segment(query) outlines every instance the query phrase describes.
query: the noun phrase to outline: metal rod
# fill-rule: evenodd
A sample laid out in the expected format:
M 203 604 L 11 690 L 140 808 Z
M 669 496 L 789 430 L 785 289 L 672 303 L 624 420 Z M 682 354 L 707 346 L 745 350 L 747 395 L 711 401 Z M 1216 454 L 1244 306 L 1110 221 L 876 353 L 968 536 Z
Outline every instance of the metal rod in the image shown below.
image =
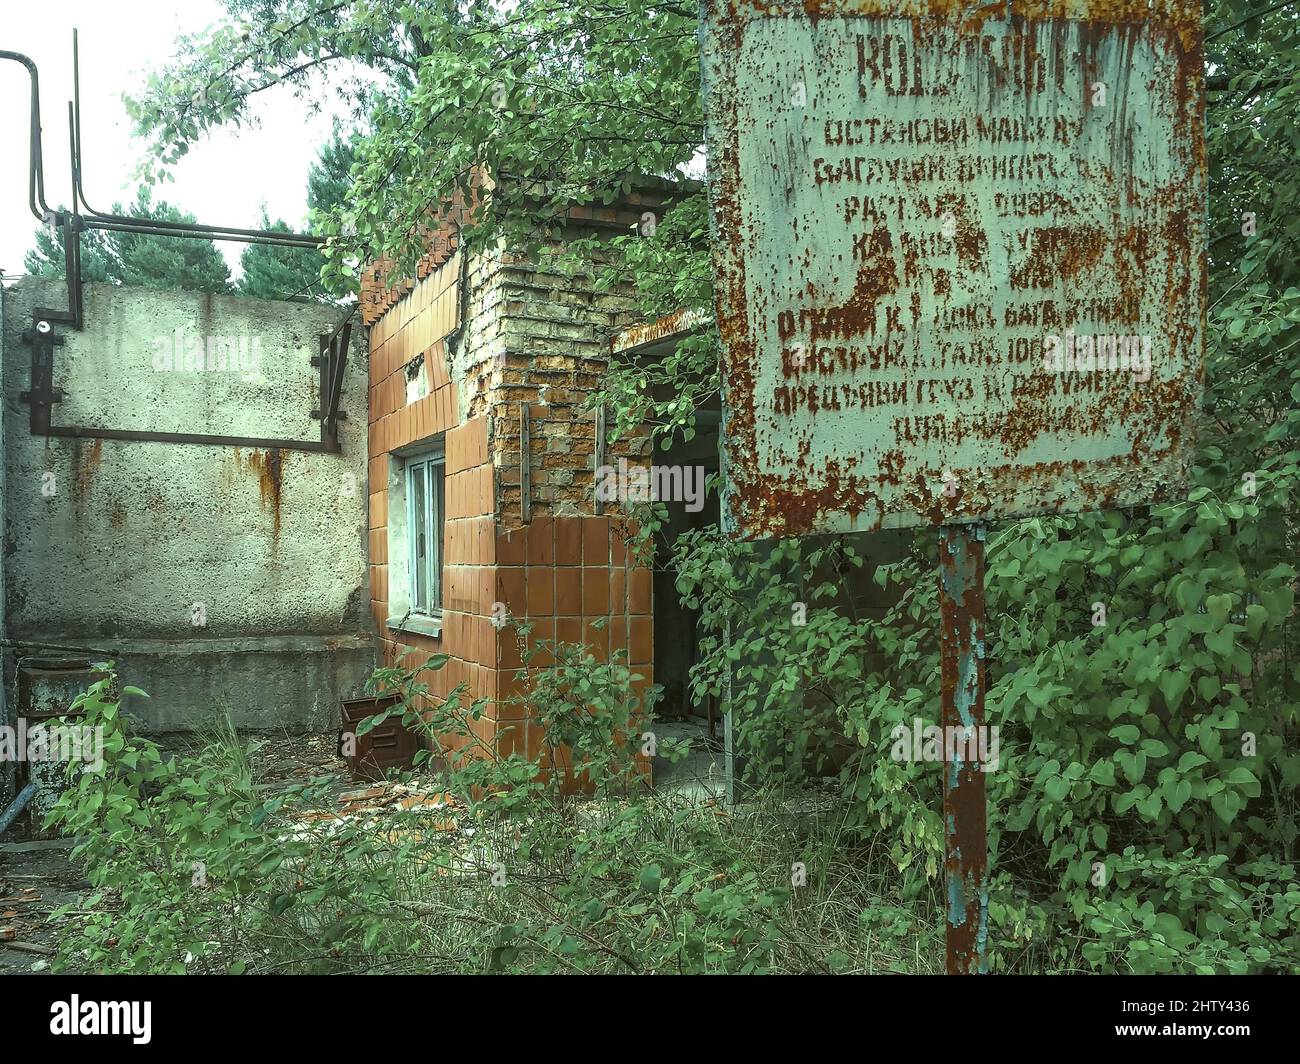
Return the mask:
M 525 401 L 520 408 L 520 452 L 521 522 L 527 525 L 531 520 L 531 448 L 530 407 Z
M 323 410 L 331 432 L 335 432 L 339 418 L 339 404 L 350 336 L 350 326 L 346 326 L 339 335 L 331 336 L 328 341 L 329 346 L 331 375 L 328 400 Z
M 21 53 L 0 49 L 0 59 L 7 59 L 20 63 L 29 73 L 31 88 L 29 143 L 29 205 L 34 216 L 44 222 L 49 210 L 44 195 L 39 90 L 39 75 L 34 62 L 27 56 Z
M 84 194 L 82 179 L 84 168 L 81 152 L 81 138 L 79 72 L 79 47 L 78 30 L 73 29 L 73 56 L 74 100 L 69 104 L 74 118 L 70 134 L 75 159 L 73 191 L 74 201 L 79 200 L 87 215 L 86 221 L 113 222 L 120 224 L 143 223 L 153 228 L 168 231 L 173 235 L 208 236 L 214 239 L 235 240 L 284 246 L 319 247 L 326 242 L 326 238 L 310 234 L 284 233 L 275 234 L 271 231 L 146 219 L 97 211 L 89 205 Z
M 81 244 L 77 219 L 74 215 L 64 222 L 65 270 L 68 302 L 74 327 L 80 331 L 84 321 L 83 283 L 81 261 Z M 71 105 L 69 105 L 70 159 L 70 180 L 74 188 L 78 181 L 78 156 L 74 139 L 72 138 L 73 116 Z
M 314 250 L 319 246 L 315 243 L 278 239 L 272 236 L 247 235 L 236 232 L 189 227 L 181 228 L 162 227 L 162 223 L 106 220 L 96 215 L 77 215 L 82 228 L 108 231 L 134 233 L 144 235 L 214 240 L 299 248 Z
M 984 608 L 985 528 L 981 525 L 951 525 L 940 528 L 938 584 L 941 634 L 941 724 L 944 737 L 943 811 L 945 840 L 946 967 L 948 974 L 974 974 L 987 972 L 988 859 L 985 766 L 979 759 L 986 750 L 984 712 L 985 682 L 985 625 Z
M 49 426 L 41 435 L 52 437 L 187 444 L 273 450 L 277 449 L 313 452 L 337 453 L 338 447 L 327 441 L 296 440 L 261 438 L 206 434 L 162 432 L 145 430 L 127 430 L 74 426 Z
M 83 321 L 82 309 L 80 242 L 75 220 L 50 210 L 45 198 L 43 167 L 43 152 L 40 107 L 39 75 L 34 61 L 21 53 L 0 49 L 0 59 L 6 59 L 20 63 L 29 72 L 31 97 L 29 112 L 29 206 L 34 216 L 44 224 L 62 226 L 68 303 L 68 310 L 43 310 L 38 312 L 53 321 L 70 324 L 73 328 L 80 329 Z M 73 157 L 75 181 L 75 152 Z
M 606 419 L 606 406 L 603 402 L 595 409 L 595 435 L 593 469 L 595 482 L 598 487 L 603 470 L 606 465 L 606 438 L 607 434 Z M 605 502 L 602 492 L 594 491 L 595 513 L 601 516 L 605 511 Z
M 0 815 L 0 835 L 4 832 L 23 810 L 30 800 L 35 796 L 39 789 L 37 783 L 28 783 L 4 811 Z

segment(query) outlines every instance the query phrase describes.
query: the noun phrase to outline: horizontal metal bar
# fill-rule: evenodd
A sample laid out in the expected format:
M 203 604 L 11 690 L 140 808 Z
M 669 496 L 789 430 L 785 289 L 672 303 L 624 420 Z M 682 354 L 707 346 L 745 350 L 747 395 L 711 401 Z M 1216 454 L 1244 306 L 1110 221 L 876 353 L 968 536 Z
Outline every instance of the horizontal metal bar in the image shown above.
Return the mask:
M 120 231 L 134 231 L 133 226 L 147 227 L 158 235 L 227 240 L 254 243 L 273 243 L 289 246 L 318 248 L 325 244 L 327 238 L 287 232 L 280 234 L 266 230 L 247 230 L 230 227 L 207 226 L 196 223 L 173 223 L 158 219 L 151 219 L 111 214 L 89 213 L 78 215 L 86 228 L 107 229 L 116 229 Z
M 216 230 L 199 227 L 180 229 L 162 226 L 146 220 L 111 220 L 114 216 L 107 216 L 110 220 L 94 215 L 76 215 L 81 228 L 117 232 L 136 233 L 144 235 L 217 240 L 245 243 L 302 248 L 316 250 L 324 243 L 323 239 L 304 238 L 296 234 L 248 233 L 237 230 Z
M 323 440 L 311 441 L 258 438 L 190 433 L 176 433 L 141 430 L 124 430 L 71 426 L 51 426 L 43 435 L 54 437 L 85 439 L 102 439 L 126 441 L 192 444 L 215 446 L 245 447 L 252 449 L 275 449 L 330 453 L 339 453 L 339 447 Z
M 33 312 L 36 319 L 43 320 L 52 324 L 67 324 L 76 327 L 77 321 L 74 312 L 70 310 L 38 307 Z M 54 337 L 54 343 L 61 346 L 63 337 Z

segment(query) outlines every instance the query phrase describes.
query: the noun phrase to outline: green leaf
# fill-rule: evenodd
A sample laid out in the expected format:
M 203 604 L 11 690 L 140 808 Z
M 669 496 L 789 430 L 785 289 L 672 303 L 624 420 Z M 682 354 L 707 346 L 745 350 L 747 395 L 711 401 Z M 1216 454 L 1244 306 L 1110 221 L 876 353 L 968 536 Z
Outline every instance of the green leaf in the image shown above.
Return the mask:
M 1240 810 L 1244 807 L 1245 801 L 1235 792 L 1225 790 L 1211 797 L 1211 805 L 1214 811 L 1225 824 L 1231 824 Z
M 638 878 L 638 885 L 641 890 L 649 893 L 656 894 L 660 891 L 662 875 L 662 868 L 657 864 L 649 864 L 641 868 Z
M 1089 773 L 1089 778 L 1094 782 L 1102 786 L 1111 787 L 1115 786 L 1115 766 L 1111 761 L 1103 760 L 1093 764 Z
M 1167 706 L 1171 712 L 1176 712 L 1180 705 L 1190 683 L 1190 677 L 1189 673 L 1180 669 L 1165 671 L 1158 680 L 1158 684 Z
M 389 707 L 378 713 L 365 718 L 357 725 L 355 734 L 359 738 L 367 734 L 375 728 L 384 723 L 388 718 L 390 714 L 395 711 L 393 707 Z
M 1168 748 L 1164 742 L 1154 739 L 1143 739 L 1140 744 L 1141 751 L 1150 758 L 1162 758 L 1168 755 Z
M 1253 796 L 1257 796 L 1260 792 L 1260 785 L 1256 776 L 1247 768 L 1243 766 L 1236 766 L 1224 778 L 1226 783 L 1232 786 L 1244 789 Z
M 1231 595 L 1225 594 L 1209 595 L 1205 600 L 1206 610 L 1217 623 L 1223 623 L 1228 617 L 1231 611 L 1233 599 Z
M 1205 646 L 1219 658 L 1231 658 L 1234 649 L 1233 626 L 1229 625 L 1220 631 L 1208 633 L 1205 637 Z

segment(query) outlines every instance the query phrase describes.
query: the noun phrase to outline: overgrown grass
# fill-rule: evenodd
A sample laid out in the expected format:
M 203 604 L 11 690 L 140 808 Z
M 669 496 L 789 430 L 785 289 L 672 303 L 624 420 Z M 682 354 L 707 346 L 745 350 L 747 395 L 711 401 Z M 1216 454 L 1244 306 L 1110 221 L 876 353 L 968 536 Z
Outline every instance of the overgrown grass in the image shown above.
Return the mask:
M 560 796 L 553 783 L 539 781 L 537 765 L 512 758 L 493 759 L 485 770 L 517 782 L 512 789 L 465 787 L 448 805 L 338 816 L 337 777 L 266 790 L 266 750 L 224 727 L 213 728 L 197 753 L 163 760 L 152 744 L 129 733 L 118 717 L 107 681 L 85 695 L 86 717 L 112 733 L 106 771 L 81 777 L 65 794 L 55 819 L 88 839 L 77 851 L 95 888 L 84 915 L 69 914 L 56 969 L 84 971 L 302 973 L 387 972 L 929 972 L 942 955 L 935 898 L 902 899 L 887 854 L 853 842 L 836 796 L 816 789 L 754 792 L 736 809 L 636 788 L 601 798 Z M 406 776 L 410 788 L 438 783 L 429 772 Z M 452 698 L 449 713 L 464 724 L 473 714 Z

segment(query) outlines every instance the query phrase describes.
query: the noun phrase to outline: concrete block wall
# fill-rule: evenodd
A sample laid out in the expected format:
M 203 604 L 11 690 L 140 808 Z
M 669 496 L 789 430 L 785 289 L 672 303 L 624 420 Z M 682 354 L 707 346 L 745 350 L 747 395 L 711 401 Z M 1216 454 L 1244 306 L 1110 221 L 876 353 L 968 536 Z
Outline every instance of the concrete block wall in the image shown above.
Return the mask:
M 341 454 L 219 445 L 33 435 L 20 393 L 29 387 L 32 349 L 21 340 L 36 307 L 63 306 L 63 282 L 28 277 L 3 290 L 4 577 L 5 683 L 13 693 L 22 662 L 50 656 L 118 660 L 123 683 L 147 690 L 150 700 L 128 696 L 125 708 L 154 733 L 189 731 L 225 702 L 241 728 L 323 732 L 337 722 L 339 699 L 358 695 L 374 664 L 374 637 L 368 626 L 365 558 L 366 359 L 357 328 L 342 387 Z M 320 334 L 332 332 L 344 312 L 330 306 L 88 283 L 82 330 L 55 325 L 54 384 L 66 394 L 50 414 L 54 425 L 318 440 L 319 371 L 311 365 Z M 259 359 L 238 367 L 203 355 L 231 343 Z

